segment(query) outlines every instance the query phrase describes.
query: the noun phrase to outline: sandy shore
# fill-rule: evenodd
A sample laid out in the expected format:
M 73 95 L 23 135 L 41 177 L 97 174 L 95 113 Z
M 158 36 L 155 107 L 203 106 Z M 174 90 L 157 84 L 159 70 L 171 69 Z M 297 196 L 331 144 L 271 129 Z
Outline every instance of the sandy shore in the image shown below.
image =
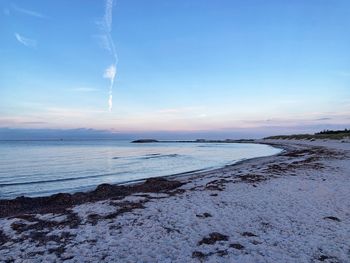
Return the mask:
M 11 201 L 0 201 L 0 262 L 207 262 L 350 262 L 350 143 L 316 141 L 312 142 L 292 141 L 263 141 L 287 150 L 276 156 L 252 159 L 241 163 L 212 171 L 165 179 L 152 179 L 134 186 L 119 186 L 101 185 L 91 193 L 61 194 L 46 198 L 24 198 Z

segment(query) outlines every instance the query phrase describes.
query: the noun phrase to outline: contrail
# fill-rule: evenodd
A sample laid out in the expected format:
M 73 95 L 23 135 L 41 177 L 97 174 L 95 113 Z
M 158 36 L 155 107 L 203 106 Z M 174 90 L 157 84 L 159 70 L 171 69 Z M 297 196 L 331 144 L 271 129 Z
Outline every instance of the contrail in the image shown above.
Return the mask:
M 111 36 L 112 27 L 113 13 L 113 0 L 106 0 L 105 8 L 105 12 L 103 22 L 103 27 L 105 43 L 108 50 L 109 50 L 113 57 L 114 63 L 105 69 L 105 71 L 103 77 L 108 79 L 110 80 L 109 93 L 109 97 L 108 101 L 109 111 L 113 110 L 112 109 L 113 103 L 112 97 L 113 99 L 113 86 L 117 71 L 118 58 L 114 42 Z
M 116 74 L 116 64 L 113 64 L 107 68 L 104 73 L 103 77 L 108 79 L 110 80 L 109 93 L 109 97 L 108 101 L 109 111 L 113 110 L 112 109 L 113 103 L 112 98 L 112 94 L 114 82 Z

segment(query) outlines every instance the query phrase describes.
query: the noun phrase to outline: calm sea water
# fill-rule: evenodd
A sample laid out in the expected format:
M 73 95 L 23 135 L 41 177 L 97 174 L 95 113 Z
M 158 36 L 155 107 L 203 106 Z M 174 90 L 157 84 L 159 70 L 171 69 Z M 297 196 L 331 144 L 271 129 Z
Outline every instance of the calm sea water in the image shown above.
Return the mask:
M 102 183 L 118 183 L 158 176 L 163 176 L 197 170 L 211 169 L 233 163 L 243 159 L 277 154 L 281 150 L 265 145 L 247 144 L 201 143 L 158 143 L 134 144 L 127 141 L 15 141 L 9 142 L 1 141 L 0 146 L 0 198 L 12 198 L 23 195 L 28 196 L 39 196 L 62 192 L 73 192 L 91 189 Z

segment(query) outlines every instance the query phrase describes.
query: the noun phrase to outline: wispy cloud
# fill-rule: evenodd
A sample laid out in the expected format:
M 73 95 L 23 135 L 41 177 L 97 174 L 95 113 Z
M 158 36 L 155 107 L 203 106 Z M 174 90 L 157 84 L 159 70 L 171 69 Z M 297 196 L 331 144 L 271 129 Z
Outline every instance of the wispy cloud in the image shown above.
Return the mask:
M 117 65 L 113 64 L 107 68 L 104 73 L 103 77 L 108 79 L 110 80 L 109 97 L 108 103 L 109 107 L 109 111 L 113 110 L 112 109 L 113 104 L 112 95 L 112 91 L 114 83 L 114 81 L 116 74 L 116 66 Z
M 180 118 L 185 118 L 200 120 L 206 119 L 209 115 L 208 116 L 207 111 L 204 107 L 200 107 L 196 106 L 197 107 L 191 106 L 193 107 L 188 107 L 170 108 L 162 109 L 154 113 L 156 114 L 163 117 L 171 119 L 175 118 L 179 119 Z
M 174 115 L 189 115 L 194 116 L 205 115 L 207 114 L 203 113 L 204 108 L 203 107 L 199 107 L 189 106 L 188 107 L 170 108 L 161 109 L 156 112 L 157 114 Z
M 317 121 L 323 121 L 328 120 L 326 121 L 331 120 L 333 119 L 329 117 L 328 117 L 324 117 L 315 119 Z
M 104 16 L 106 28 L 108 32 L 111 32 L 112 26 L 112 18 L 113 12 L 112 14 L 113 6 L 113 0 L 106 0 L 105 12 L 105 16 Z
M 39 18 L 47 18 L 47 16 L 35 11 L 27 9 L 22 8 L 15 5 L 12 5 L 13 10 L 14 10 L 20 13 L 34 17 Z
M 14 35 L 18 42 L 19 42 L 24 45 L 28 47 L 36 47 L 37 45 L 37 41 L 33 39 L 28 38 L 23 36 L 18 33 L 15 33 Z
M 100 28 L 101 26 L 102 35 L 98 36 L 98 37 L 103 48 L 107 50 L 111 54 L 113 58 L 113 63 L 105 69 L 103 77 L 110 80 L 109 93 L 108 103 L 109 111 L 111 111 L 113 106 L 113 98 L 112 100 L 114 82 L 116 75 L 117 71 L 116 70 L 118 62 L 118 58 L 114 42 L 111 36 L 113 16 L 113 0 L 106 0 L 105 5 L 105 11 L 103 19 L 99 22 Z
M 103 77 L 111 80 L 112 81 L 114 80 L 116 73 L 116 69 L 115 65 L 112 65 L 106 69 L 104 73 Z
M 31 125 L 38 125 L 47 124 L 49 123 L 45 121 L 37 120 L 37 118 L 19 117 L 8 117 L 6 118 L 0 118 L 0 127 L 9 126 L 13 126 L 24 125 L 22 126 Z
M 45 108 L 45 116 L 42 117 L 48 117 L 49 119 L 54 116 L 65 118 L 74 118 L 78 117 L 81 118 L 85 118 L 91 115 L 91 114 L 95 114 L 104 113 L 102 110 L 90 109 L 70 108 L 56 107 L 49 107 Z
M 39 121 L 24 121 L 26 122 L 22 122 L 21 124 L 36 125 L 46 124 L 49 122 Z
M 101 48 L 106 50 L 107 51 L 112 54 L 112 47 L 110 46 L 110 42 L 107 36 L 108 35 L 102 34 L 96 34 L 98 35 L 93 35 L 93 38 L 95 38 Z

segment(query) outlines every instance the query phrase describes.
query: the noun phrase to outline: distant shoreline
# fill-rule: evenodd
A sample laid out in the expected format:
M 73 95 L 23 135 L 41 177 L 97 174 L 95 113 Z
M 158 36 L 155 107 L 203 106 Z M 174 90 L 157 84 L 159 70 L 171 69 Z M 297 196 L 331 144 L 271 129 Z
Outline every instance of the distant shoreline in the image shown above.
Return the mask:
M 253 139 L 236 139 L 214 140 L 206 139 L 186 140 L 165 140 L 147 139 L 138 139 L 130 142 L 133 143 L 253 143 L 256 141 Z
M 236 139 L 214 140 L 209 140 L 203 139 L 203 142 L 201 139 L 191 140 L 163 140 L 149 139 L 153 141 L 149 142 L 143 142 L 146 143 L 214 143 L 212 142 L 219 143 L 236 143 L 253 142 L 256 140 L 254 139 Z M 6 142 L 27 141 L 58 141 L 56 142 L 65 141 L 127 141 L 131 143 L 135 142 L 142 139 L 133 140 L 131 139 L 109 139 L 101 138 L 99 139 L 11 139 L 1 140 L 0 138 L 0 142 Z

